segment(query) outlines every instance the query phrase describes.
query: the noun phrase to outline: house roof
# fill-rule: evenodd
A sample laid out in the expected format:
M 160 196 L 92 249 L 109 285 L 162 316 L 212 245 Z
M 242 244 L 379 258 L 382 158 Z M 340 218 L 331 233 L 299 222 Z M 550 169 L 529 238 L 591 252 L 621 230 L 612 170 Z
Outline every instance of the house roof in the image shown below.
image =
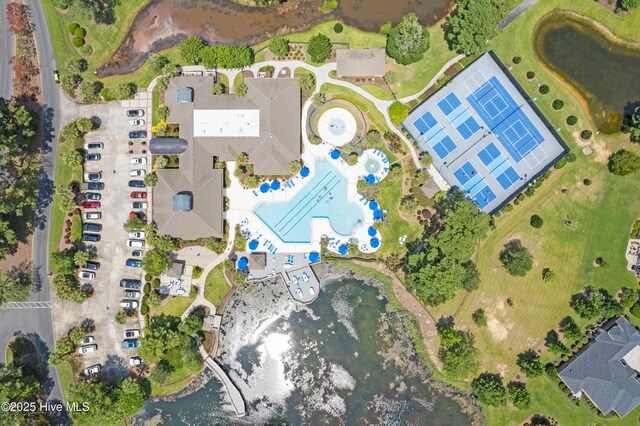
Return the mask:
M 640 343 L 640 336 L 635 328 L 623 317 L 619 317 L 614 321 L 610 321 L 600 329 L 596 338 L 582 351 L 561 368 L 558 374 L 573 394 L 584 392 L 605 416 L 612 410 L 622 418 L 640 404 L 640 374 L 628 365 L 623 358 L 630 354 L 635 354 Z
M 384 76 L 386 72 L 385 65 L 385 49 L 339 49 L 336 51 L 337 69 L 337 75 L 348 77 L 361 77 L 368 76 L 379 77 Z
M 248 266 L 250 270 L 261 270 L 265 269 L 266 265 L 266 253 L 262 252 L 258 253 L 254 252 L 249 255 Z
M 179 278 L 184 274 L 185 264 L 183 261 L 174 261 L 171 266 L 166 272 L 168 276 L 175 278 Z

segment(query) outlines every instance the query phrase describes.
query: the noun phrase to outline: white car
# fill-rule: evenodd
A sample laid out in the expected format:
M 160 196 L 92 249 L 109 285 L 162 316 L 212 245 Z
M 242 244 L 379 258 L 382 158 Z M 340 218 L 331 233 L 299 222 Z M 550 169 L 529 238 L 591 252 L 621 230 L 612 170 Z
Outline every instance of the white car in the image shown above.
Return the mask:
M 101 212 L 84 212 L 82 216 L 84 220 L 97 220 L 102 218 Z
M 130 170 L 129 172 L 129 176 L 132 177 L 141 177 L 145 176 L 146 172 L 146 170 L 142 169 L 137 169 L 133 170 Z
M 130 120 L 129 123 L 130 125 L 135 127 L 138 126 L 144 126 L 145 124 L 145 120 L 143 119 L 132 119 L 134 120 Z
M 131 204 L 131 208 L 134 209 L 147 209 L 148 205 L 148 203 L 146 202 L 132 202 Z
M 96 182 L 101 180 L 102 176 L 102 171 L 97 171 L 99 172 L 88 172 L 84 174 L 84 180 L 88 182 Z
M 128 237 L 132 239 L 144 239 L 146 234 L 145 233 L 144 231 L 134 231 L 128 233 Z
M 79 353 L 81 354 L 85 354 L 89 353 L 96 352 L 98 348 L 96 344 L 93 344 L 89 345 L 81 346 L 78 350 Z
M 127 245 L 128 247 L 137 248 L 144 248 L 145 246 L 145 242 L 142 240 L 133 240 L 129 239 L 131 240 L 127 240 Z
M 120 307 L 124 308 L 125 309 L 134 309 L 138 307 L 138 302 L 134 300 L 122 300 L 120 303 Z
M 131 357 L 129 361 L 130 366 L 137 366 L 143 364 L 143 362 L 141 358 L 139 357 Z
M 96 275 L 94 272 L 86 271 L 82 270 L 79 275 L 81 279 L 87 279 L 91 280 L 95 279 Z
M 82 346 L 87 345 L 93 343 L 95 339 L 94 338 L 93 336 L 87 336 L 80 340 L 79 344 Z
M 126 330 L 124 333 L 124 338 L 127 339 L 136 338 L 140 336 L 140 331 L 137 329 L 132 329 L 130 330 Z
M 147 158 L 145 157 L 133 157 L 135 158 L 131 158 L 130 163 L 133 164 L 147 164 Z
M 99 373 L 102 369 L 100 364 L 96 364 L 87 368 L 83 371 L 85 376 L 88 376 Z

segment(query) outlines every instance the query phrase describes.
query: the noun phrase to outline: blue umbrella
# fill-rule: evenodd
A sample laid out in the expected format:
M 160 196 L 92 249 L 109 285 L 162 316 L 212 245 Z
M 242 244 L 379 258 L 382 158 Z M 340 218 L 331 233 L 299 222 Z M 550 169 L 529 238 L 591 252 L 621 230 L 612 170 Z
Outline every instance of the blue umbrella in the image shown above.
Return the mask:
M 375 176 L 372 174 L 368 174 L 366 178 L 366 182 L 370 185 L 373 185 L 375 182 Z
M 278 190 L 280 187 L 280 182 L 278 181 L 272 181 L 270 187 L 274 190 Z
M 382 211 L 380 210 L 376 210 L 373 212 L 373 216 L 374 220 L 381 220 L 383 216 Z
M 320 260 L 320 255 L 319 253 L 314 251 L 309 254 L 309 258 L 310 262 L 314 263 Z
M 369 203 L 369 208 L 374 211 L 378 209 L 379 206 L 378 203 L 374 200 Z
M 263 183 L 262 185 L 261 183 L 260 189 L 259 187 L 261 193 L 267 193 L 269 191 L 270 187 L 268 183 Z
M 345 255 L 347 254 L 347 245 L 345 244 L 343 244 L 339 246 L 338 251 L 340 254 Z
M 247 267 L 248 265 L 248 259 L 245 257 L 243 257 L 239 259 L 238 264 L 238 268 L 243 269 Z
M 377 231 L 374 227 L 369 227 L 368 230 L 368 235 L 372 237 L 376 235 Z
M 302 177 L 306 177 L 308 176 L 310 172 L 309 168 L 305 166 L 301 169 L 300 174 Z
M 370 244 L 372 248 L 378 248 L 380 245 L 380 240 L 376 238 L 372 238 L 370 241 Z
M 333 150 L 330 155 L 332 159 L 336 160 L 337 159 L 340 157 L 340 152 L 337 150 Z
M 258 248 L 258 244 L 259 244 L 257 240 L 251 240 L 248 245 L 250 250 L 256 250 Z

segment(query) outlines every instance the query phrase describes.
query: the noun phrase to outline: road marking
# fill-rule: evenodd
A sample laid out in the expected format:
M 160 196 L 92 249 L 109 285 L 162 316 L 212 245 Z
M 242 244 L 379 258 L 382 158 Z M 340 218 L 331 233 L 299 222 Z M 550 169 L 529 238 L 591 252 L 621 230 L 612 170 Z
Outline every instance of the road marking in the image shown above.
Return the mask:
M 8 302 L 0 306 L 0 308 L 11 309 L 50 309 L 51 307 L 50 302 Z

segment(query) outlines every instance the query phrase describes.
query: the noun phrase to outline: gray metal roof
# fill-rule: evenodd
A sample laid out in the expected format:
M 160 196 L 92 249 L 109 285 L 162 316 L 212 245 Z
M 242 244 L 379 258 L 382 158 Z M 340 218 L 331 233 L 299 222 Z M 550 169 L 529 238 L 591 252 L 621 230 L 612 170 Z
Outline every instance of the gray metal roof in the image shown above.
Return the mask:
M 558 374 L 573 394 L 585 393 L 604 415 L 612 411 L 622 418 L 640 404 L 640 376 L 638 372 L 627 365 L 623 358 L 630 352 L 640 346 L 640 336 L 635 328 L 623 316 L 614 321 L 610 321 L 599 330 L 599 335 L 586 347 L 561 368 Z
M 162 155 L 169 155 L 180 154 L 184 152 L 188 149 L 189 145 L 187 141 L 183 139 L 179 138 L 152 138 L 149 142 L 149 150 L 151 154 Z
M 385 53 L 385 49 L 351 49 L 339 49 L 336 51 L 337 71 L 337 76 L 354 77 L 363 77 L 367 76 L 380 77 L 384 76 L 386 72 L 386 67 L 385 63 L 386 59 Z
M 189 87 L 182 87 L 177 89 L 176 94 L 176 99 L 177 101 L 182 103 L 187 102 L 193 102 L 194 100 L 194 93 L 193 88 Z

